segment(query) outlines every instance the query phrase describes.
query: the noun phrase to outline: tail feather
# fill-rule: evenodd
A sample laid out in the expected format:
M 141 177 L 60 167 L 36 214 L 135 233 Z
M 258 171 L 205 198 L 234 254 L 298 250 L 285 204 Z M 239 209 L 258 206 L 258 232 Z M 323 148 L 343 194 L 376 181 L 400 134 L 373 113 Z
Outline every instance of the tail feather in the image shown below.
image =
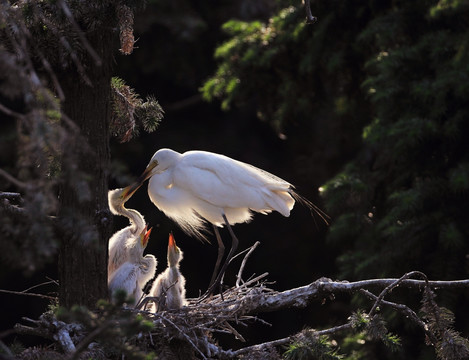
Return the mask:
M 303 205 L 309 208 L 311 212 L 312 215 L 314 216 L 313 212 L 317 214 L 325 223 L 326 225 L 330 225 L 330 220 L 331 220 L 330 216 L 321 209 L 316 205 L 309 200 L 297 193 L 292 187 L 289 192 L 294 199 Z

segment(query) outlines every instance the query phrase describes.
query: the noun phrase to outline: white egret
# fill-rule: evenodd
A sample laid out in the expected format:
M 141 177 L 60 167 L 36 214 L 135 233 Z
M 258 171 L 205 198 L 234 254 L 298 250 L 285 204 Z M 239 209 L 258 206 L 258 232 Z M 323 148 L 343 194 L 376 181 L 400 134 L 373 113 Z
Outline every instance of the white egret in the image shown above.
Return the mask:
M 115 215 L 119 215 L 127 217 L 130 221 L 130 225 L 118 231 L 110 238 L 108 246 L 109 250 L 108 273 L 108 282 L 112 275 L 122 264 L 128 260 L 127 249 L 139 241 L 139 237 L 141 233 L 145 228 L 145 222 L 144 218 L 137 210 L 131 209 L 127 209 L 124 205 L 130 198 L 135 191 L 128 187 L 119 189 L 115 189 L 108 192 L 108 201 L 111 212 Z
M 187 304 L 185 297 L 185 279 L 179 269 L 179 264 L 183 257 L 183 253 L 176 244 L 171 232 L 169 236 L 167 255 L 168 266 L 164 272 L 158 275 L 150 291 L 149 296 L 154 297 L 158 297 L 159 299 L 152 307 L 151 311 L 155 312 L 162 309 L 178 309 Z
M 152 228 L 147 231 L 146 228 L 139 234 L 138 240 L 133 246 L 128 248 L 128 259 L 113 273 L 108 282 L 108 285 L 111 296 L 113 299 L 117 290 L 124 290 L 128 295 L 134 299 L 134 304 L 139 302 L 143 294 L 143 288 L 148 281 L 153 278 L 156 272 L 157 260 L 153 255 L 149 254 L 143 256 L 144 249 L 146 248 Z
M 219 247 L 217 261 L 208 292 L 213 292 L 214 287 L 220 283 L 224 272 L 238 245 L 238 240 L 232 230 L 231 225 L 251 221 L 252 211 L 267 214 L 275 210 L 288 218 L 296 200 L 300 200 L 312 208 L 324 219 L 326 215 L 317 207 L 294 192 L 294 186 L 281 178 L 253 166 L 216 153 L 201 151 L 189 151 L 182 154 L 169 149 L 160 149 L 152 157 L 146 169 L 134 184 L 130 186 L 130 191 L 135 191 L 146 179 L 150 178 L 148 189 L 150 199 L 156 206 L 179 225 L 186 233 L 203 237 L 201 232 L 207 222 L 212 223 Z M 215 279 L 224 251 L 224 246 L 217 228 L 226 225 L 232 238 L 232 246 L 223 266 Z

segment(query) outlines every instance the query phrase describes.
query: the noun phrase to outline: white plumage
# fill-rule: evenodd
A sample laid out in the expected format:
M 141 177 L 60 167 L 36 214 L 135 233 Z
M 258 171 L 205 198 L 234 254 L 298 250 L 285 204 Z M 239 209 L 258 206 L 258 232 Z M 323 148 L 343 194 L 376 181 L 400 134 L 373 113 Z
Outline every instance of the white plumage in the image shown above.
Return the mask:
M 143 294 L 143 288 L 147 282 L 153 278 L 156 272 L 157 260 L 153 255 L 149 254 L 143 256 L 143 253 L 148 241 L 152 229 L 146 231 L 146 228 L 139 236 L 137 241 L 134 246 L 128 248 L 128 259 L 121 265 L 117 269 L 111 276 L 108 281 L 108 285 L 111 296 L 113 298 L 117 290 L 123 290 L 131 297 L 135 300 L 132 304 L 136 304 L 140 301 Z
M 146 179 L 150 178 L 148 192 L 151 201 L 187 233 L 204 239 L 202 232 L 206 223 L 212 223 L 219 247 L 218 256 L 208 293 L 220 282 L 226 268 L 238 245 L 238 241 L 232 230 L 230 225 L 250 221 L 252 217 L 252 211 L 267 214 L 275 210 L 285 216 L 289 216 L 296 200 L 300 200 L 312 208 L 324 219 L 325 214 L 314 205 L 301 197 L 294 190 L 293 185 L 274 175 L 253 166 L 222 155 L 203 151 L 189 151 L 182 154 L 169 149 L 160 149 L 152 157 L 146 169 L 135 183 L 129 187 L 134 191 L 140 187 Z M 232 246 L 223 266 L 217 276 L 216 275 L 223 256 L 224 246 L 217 227 L 228 226 L 232 240 Z
M 169 149 L 160 149 L 153 156 L 147 168 L 145 176 L 150 178 L 148 189 L 149 196 L 152 202 L 169 217 L 179 224 L 187 233 L 201 236 L 200 230 L 204 227 L 205 220 L 219 227 L 224 225 L 223 213 L 231 225 L 251 220 L 253 211 L 265 214 L 275 210 L 287 217 L 295 204 L 293 186 L 284 180 L 260 169 L 222 155 L 203 151 L 189 151 L 182 154 Z
M 135 190 L 132 191 L 130 186 L 122 189 L 115 189 L 108 192 L 108 201 L 111 212 L 115 215 L 119 215 L 127 217 L 130 221 L 130 225 L 118 231 L 110 238 L 108 246 L 109 250 L 108 271 L 108 281 L 109 281 L 114 272 L 125 262 L 128 260 L 128 251 L 129 247 L 133 247 L 139 240 L 139 236 L 145 228 L 145 222 L 144 218 L 137 210 L 131 209 L 127 209 L 124 205 L 133 194 Z
M 173 236 L 171 233 L 169 236 L 167 257 L 168 265 L 167 269 L 163 273 L 159 274 L 152 286 L 149 296 L 159 298 L 152 306 L 151 311 L 155 312 L 159 310 L 174 309 L 178 309 L 185 305 L 186 305 L 185 292 L 185 279 L 179 269 L 179 264 L 183 257 L 183 253 L 176 244 Z

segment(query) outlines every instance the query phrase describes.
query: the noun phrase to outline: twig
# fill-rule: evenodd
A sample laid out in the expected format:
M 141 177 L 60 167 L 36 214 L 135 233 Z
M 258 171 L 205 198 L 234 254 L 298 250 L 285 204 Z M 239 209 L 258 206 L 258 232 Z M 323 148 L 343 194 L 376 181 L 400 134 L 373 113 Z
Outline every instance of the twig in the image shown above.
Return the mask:
M 428 337 L 434 345 L 437 342 L 433 334 L 428 329 L 426 325 L 417 315 L 414 311 L 404 304 L 400 304 L 388 301 L 381 299 L 377 296 L 365 289 L 361 289 L 360 291 L 371 299 L 375 301 L 375 304 L 378 303 L 389 306 L 401 312 L 415 323 L 420 326 Z
M 271 347 L 275 347 L 287 344 L 293 341 L 296 335 L 292 335 L 287 337 L 259 344 L 254 345 L 247 347 L 234 351 L 224 351 L 221 353 L 225 356 L 232 358 L 255 351 L 259 351 Z M 312 330 L 313 333 L 318 336 L 324 335 L 328 335 L 342 331 L 351 329 L 353 327 L 348 323 L 341 325 L 329 329 L 323 330 Z
M 1 294 L 2 293 L 5 293 L 17 295 L 23 295 L 27 296 L 38 297 L 50 300 L 56 300 L 56 297 L 49 296 L 40 294 L 30 293 L 21 292 L 6 290 L 0 289 Z
M 2 104 L 0 102 L 0 111 L 1 111 L 7 115 L 13 117 L 19 118 L 23 118 L 26 116 L 24 115 L 19 113 L 12 110 L 8 108 Z
M 206 360 L 207 359 L 205 355 L 203 353 L 194 343 L 188 335 L 178 327 L 175 323 L 168 319 L 169 318 L 164 317 L 160 314 L 159 316 L 165 321 L 167 322 L 176 329 L 179 333 L 180 334 L 184 335 L 183 336 L 191 345 L 202 357 L 202 358 Z
M 28 184 L 21 181 L 17 179 L 10 174 L 4 170 L 0 168 L 0 176 L 4 177 L 7 180 L 12 183 L 16 186 L 23 189 L 29 189 L 30 187 Z
M 424 278 L 424 280 L 427 287 L 428 285 L 428 280 L 426 276 L 426 275 L 421 272 L 415 271 L 404 274 L 401 278 L 400 278 L 395 281 L 389 285 L 383 290 L 382 291 L 377 298 L 377 299 L 369 313 L 369 316 L 373 316 L 380 303 L 389 292 L 390 292 L 401 283 L 405 280 L 415 275 L 418 275 Z
M 318 20 L 317 17 L 314 17 L 311 12 L 310 0 L 305 0 L 305 5 L 307 21 L 308 24 L 313 24 Z
M 3 341 L 0 341 L 0 348 L 2 351 L 4 353 L 11 357 L 13 359 L 14 356 L 10 349 L 5 344 Z
M 237 275 L 236 286 L 237 287 L 239 287 L 242 280 L 242 273 L 244 270 L 244 268 L 249 257 L 252 253 L 257 247 L 260 243 L 259 241 L 255 241 L 257 242 L 252 246 L 251 247 L 243 259 L 239 270 Z
M 55 283 L 58 287 L 59 286 L 59 282 L 58 281 L 51 278 L 47 276 L 46 275 L 46 279 L 50 280 L 51 283 Z
M 29 288 L 22 291 L 21 293 L 26 293 L 31 290 L 38 287 L 45 285 L 52 284 L 58 285 L 58 282 L 55 280 L 50 279 L 50 281 L 44 282 L 40 284 L 35 285 Z

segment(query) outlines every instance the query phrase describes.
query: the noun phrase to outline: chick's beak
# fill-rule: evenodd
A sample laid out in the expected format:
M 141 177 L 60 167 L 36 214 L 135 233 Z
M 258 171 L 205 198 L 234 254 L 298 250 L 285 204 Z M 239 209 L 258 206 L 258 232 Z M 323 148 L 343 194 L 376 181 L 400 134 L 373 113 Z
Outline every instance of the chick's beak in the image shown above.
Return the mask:
M 141 240 L 143 248 L 144 247 L 146 247 L 148 243 L 152 229 L 151 227 L 147 232 L 147 226 L 145 226 L 145 228 L 142 234 Z
M 169 234 L 168 249 L 172 249 L 176 248 L 176 245 L 174 237 L 172 233 L 172 232 Z
M 124 199 L 128 200 L 142 184 L 139 184 L 135 183 L 131 185 L 130 185 L 123 189 L 123 195 Z

